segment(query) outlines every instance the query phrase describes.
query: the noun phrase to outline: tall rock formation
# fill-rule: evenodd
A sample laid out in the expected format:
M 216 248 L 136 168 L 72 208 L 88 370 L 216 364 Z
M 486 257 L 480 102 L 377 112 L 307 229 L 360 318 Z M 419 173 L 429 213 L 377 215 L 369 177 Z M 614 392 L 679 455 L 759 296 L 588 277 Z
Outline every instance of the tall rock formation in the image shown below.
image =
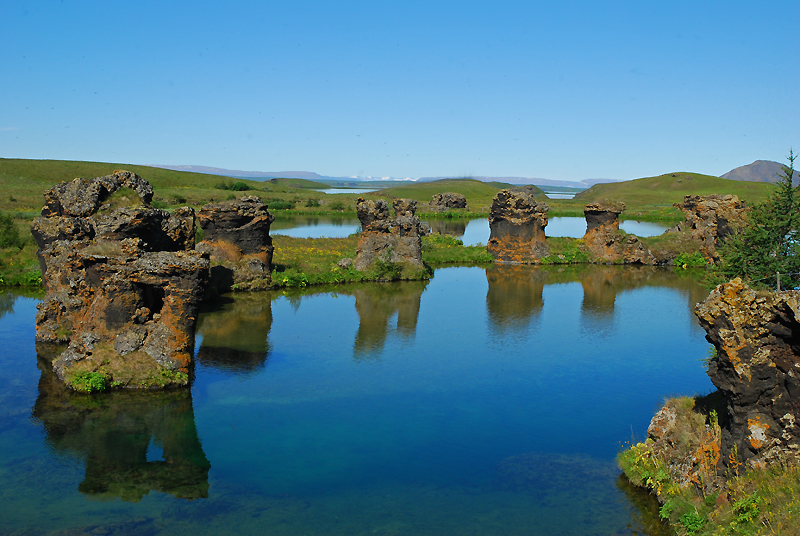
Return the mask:
M 208 259 L 194 249 L 195 212 L 187 207 L 171 213 L 151 207 L 152 186 L 133 173 L 122 171 L 90 180 L 78 179 L 60 184 L 45 193 L 46 203 L 41 216 L 33 221 L 32 232 L 37 242 L 46 293 L 36 317 L 36 338 L 39 343 L 69 343 L 68 348 L 55 358 L 52 365 L 57 377 L 77 389 L 92 390 L 110 384 L 132 388 L 161 387 L 172 384 L 186 385 L 194 347 L 195 320 L 208 272 Z
M 500 263 L 532 263 L 549 253 L 544 230 L 548 222 L 549 207 L 544 203 L 537 202 L 531 195 L 521 192 L 512 192 L 505 189 L 498 192 L 494 197 L 489 218 L 491 232 L 487 245 L 488 250 Z
M 271 282 L 272 259 L 274 250 L 269 232 L 274 216 L 267 211 L 268 206 L 255 196 L 245 196 L 239 199 L 203 205 L 198 214 L 198 220 L 204 234 L 204 240 L 196 246 L 198 250 L 209 254 L 212 265 L 212 284 L 220 291 L 230 290 L 231 286 L 240 290 L 252 290 L 268 288 Z
M 601 202 L 587 204 L 584 210 L 587 226 L 587 230 L 583 239 L 586 247 L 596 261 L 605 263 L 646 264 L 654 264 L 655 260 L 653 256 L 635 235 L 629 235 L 619 230 L 619 216 L 625 209 L 625 204 L 621 202 L 616 203 Z
M 671 232 L 687 232 L 693 240 L 699 242 L 701 250 L 706 257 L 712 260 L 718 260 L 716 249 L 722 240 L 735 231 L 737 227 L 743 224 L 746 217 L 747 209 L 736 195 L 712 195 L 704 196 L 686 195 L 683 203 L 677 203 L 673 205 L 683 211 L 686 216 L 686 221 L 678 224 Z
M 696 314 L 707 333 L 706 338 L 716 348 L 716 356 L 709 361 L 708 373 L 712 381 L 720 390 L 727 402 L 729 425 L 723 428 L 722 443 L 723 459 L 727 459 L 735 445 L 739 462 L 745 462 L 751 467 L 761 467 L 777 463 L 800 463 L 800 291 L 771 292 L 753 290 L 738 278 L 715 288 L 705 301 L 697 305 Z
M 357 204 L 357 214 L 362 226 L 362 234 L 357 247 L 357 255 L 354 265 L 357 270 L 366 271 L 375 268 L 375 261 L 396 265 L 400 272 L 407 270 L 427 270 L 422 261 L 421 236 L 422 232 L 419 219 L 415 214 L 417 201 L 407 199 L 398 199 L 393 202 L 395 218 L 390 220 L 388 204 L 383 200 L 367 200 L 359 198 Z

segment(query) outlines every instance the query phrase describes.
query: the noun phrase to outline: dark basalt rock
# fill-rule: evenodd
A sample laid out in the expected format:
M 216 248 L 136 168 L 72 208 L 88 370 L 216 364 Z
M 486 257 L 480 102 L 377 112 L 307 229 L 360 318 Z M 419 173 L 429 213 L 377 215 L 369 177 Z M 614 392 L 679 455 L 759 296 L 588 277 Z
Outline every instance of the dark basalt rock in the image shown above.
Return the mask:
M 199 210 L 198 217 L 199 223 L 205 234 L 204 240 L 210 242 L 228 242 L 239 248 L 243 254 L 261 253 L 269 249 L 271 260 L 272 241 L 269 235 L 270 226 L 275 217 L 267 211 L 268 206 L 255 196 L 246 196 L 239 199 L 205 205 Z
M 362 233 L 357 249 L 357 256 L 353 265 L 358 271 L 366 271 L 372 269 L 376 260 L 398 264 L 401 269 L 426 270 L 422 260 L 421 235 L 422 229 L 418 218 L 415 214 L 417 201 L 406 199 L 394 200 L 395 219 L 389 219 L 388 204 L 383 200 L 365 200 L 359 197 L 357 205 L 357 213 L 362 225 Z
M 704 302 L 698 304 L 695 311 L 700 323 L 707 333 L 706 338 L 716 348 L 716 356 L 709 361 L 708 373 L 712 381 L 720 390 L 727 403 L 730 422 L 723 430 L 722 442 L 723 460 L 727 458 L 735 444 L 740 462 L 745 462 L 751 467 L 762 467 L 778 463 L 795 464 L 800 460 L 800 348 L 800 291 L 760 292 L 752 290 L 738 278 L 715 288 Z
M 254 290 L 268 287 L 271 281 L 272 259 L 274 250 L 269 232 L 274 216 L 267 211 L 268 206 L 255 196 L 245 196 L 239 199 L 204 205 L 198 213 L 199 223 L 204 233 L 204 241 L 197 245 L 198 250 L 208 253 L 216 271 L 224 272 L 224 277 L 212 277 L 212 281 L 219 291 L 228 291 L 230 284 L 241 290 Z
M 152 201 L 153 189 L 149 183 L 137 175 L 127 171 L 118 171 L 110 175 L 89 180 L 77 178 L 70 182 L 63 182 L 44 193 L 45 205 L 41 212 L 43 217 L 66 216 L 88 217 L 99 210 L 103 202 L 112 194 L 122 188 L 130 188 L 138 194 L 144 204 L 148 204 Z
M 463 194 L 448 192 L 443 193 L 438 193 L 432 196 L 429 206 L 433 209 L 439 211 L 445 211 L 449 209 L 467 209 L 468 207 L 466 198 Z
M 585 246 L 593 257 L 599 262 L 633 264 L 655 264 L 656 260 L 650 252 L 635 235 L 627 235 L 619 230 L 619 216 L 625 209 L 624 203 L 599 202 L 586 205 L 584 211 L 587 224 L 587 230 L 583 238 Z
M 736 195 L 712 195 L 704 196 L 686 195 L 683 203 L 677 203 L 673 205 L 683 211 L 686 216 L 686 221 L 680 223 L 669 232 L 678 232 L 685 231 L 695 240 L 700 243 L 703 254 L 708 258 L 714 260 L 718 259 L 716 249 L 721 240 L 733 233 L 737 228 L 743 224 L 747 212 L 746 208 Z
M 194 240 L 194 211 L 189 208 L 179 209 L 173 214 L 148 206 L 153 190 L 147 182 L 130 172 L 119 172 L 112 175 L 91 180 L 78 179 L 57 186 L 47 192 L 43 216 L 34 221 L 32 231 L 38 245 L 46 293 L 36 317 L 36 339 L 39 344 L 68 343 L 67 349 L 54 357 L 52 367 L 59 379 L 75 385 L 74 379 L 86 373 L 100 373 L 110 382 L 131 388 L 186 384 L 193 351 L 195 318 L 208 274 L 208 259 L 192 249 Z M 104 202 L 122 186 L 141 193 L 141 206 L 114 208 Z
M 503 189 L 494 196 L 489 219 L 491 234 L 486 248 L 498 262 L 521 263 L 532 263 L 549 253 L 544 231 L 547 224 L 549 207 L 544 203 L 537 202 L 531 195 L 521 192 L 513 192 Z
M 616 231 L 619 230 L 619 216 L 625 209 L 625 204 L 621 202 L 617 203 L 590 203 L 585 206 L 584 211 L 587 227 L 586 235 L 598 231 L 612 230 Z

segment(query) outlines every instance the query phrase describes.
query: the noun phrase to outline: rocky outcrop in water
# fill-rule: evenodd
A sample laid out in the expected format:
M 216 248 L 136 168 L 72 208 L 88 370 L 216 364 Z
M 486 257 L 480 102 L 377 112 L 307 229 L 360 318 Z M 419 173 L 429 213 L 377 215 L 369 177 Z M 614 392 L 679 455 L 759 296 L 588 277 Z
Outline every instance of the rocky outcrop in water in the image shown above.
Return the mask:
M 429 205 L 432 210 L 444 212 L 450 209 L 467 209 L 468 207 L 466 198 L 463 194 L 448 192 L 444 193 L 438 193 L 433 195 Z
M 546 204 L 538 202 L 530 195 L 522 192 L 513 192 L 503 189 L 494 196 L 489 219 L 491 233 L 486 248 L 498 262 L 515 263 L 531 263 L 548 254 L 549 250 L 546 240 L 544 230 L 548 222 L 547 213 L 550 209 Z
M 245 196 L 239 199 L 203 205 L 198 214 L 198 220 L 205 237 L 197 246 L 198 251 L 208 253 L 212 264 L 212 284 L 220 291 L 227 291 L 232 287 L 239 290 L 255 290 L 269 287 L 271 280 L 272 258 L 274 250 L 269 232 L 274 216 L 267 211 L 268 206 L 255 196 Z
M 717 259 L 716 249 L 722 240 L 734 232 L 738 226 L 742 225 L 746 216 L 747 209 L 736 195 L 710 195 L 706 196 L 686 195 L 683 203 L 677 203 L 673 205 L 683 211 L 686 216 L 686 221 L 680 223 L 669 232 L 687 232 L 692 239 L 700 243 L 701 250 L 706 257 L 713 260 Z
M 407 199 L 399 199 L 392 201 L 396 217 L 390 220 L 388 204 L 383 200 L 367 200 L 359 198 L 357 204 L 357 214 L 362 226 L 362 233 L 358 245 L 354 267 L 360 271 L 367 271 L 382 267 L 387 273 L 378 275 L 382 278 L 393 279 L 401 278 L 404 271 L 411 270 L 415 271 L 427 270 L 422 261 L 421 237 L 422 231 L 419 219 L 415 214 L 417 201 Z
M 623 202 L 617 203 L 591 203 L 586 205 L 584 211 L 587 224 L 587 230 L 583 238 L 585 246 L 596 261 L 606 263 L 643 264 L 655 264 L 655 258 L 635 235 L 629 235 L 619 230 L 619 215 L 626 209 Z
M 800 291 L 771 292 L 753 290 L 738 278 L 715 288 L 705 301 L 697 305 L 696 314 L 707 333 L 706 337 L 716 350 L 716 355 L 709 362 L 708 373 L 713 383 L 719 388 L 727 403 L 729 424 L 723 428 L 722 443 L 723 454 L 727 458 L 735 446 L 739 462 L 745 462 L 751 467 L 761 467 L 777 463 L 797 464 L 800 456 Z
M 78 179 L 57 185 L 45 194 L 46 203 L 41 216 L 33 221 L 32 232 L 37 242 L 46 293 L 36 317 L 36 338 L 39 343 L 68 343 L 68 348 L 54 359 L 53 369 L 59 378 L 78 389 L 111 385 L 133 388 L 161 387 L 173 384 L 186 385 L 194 346 L 195 320 L 208 272 L 208 259 L 193 249 L 195 228 L 194 210 L 186 208 L 171 213 L 151 207 L 152 189 L 146 181 L 129 172 L 118 172 L 91 180 Z

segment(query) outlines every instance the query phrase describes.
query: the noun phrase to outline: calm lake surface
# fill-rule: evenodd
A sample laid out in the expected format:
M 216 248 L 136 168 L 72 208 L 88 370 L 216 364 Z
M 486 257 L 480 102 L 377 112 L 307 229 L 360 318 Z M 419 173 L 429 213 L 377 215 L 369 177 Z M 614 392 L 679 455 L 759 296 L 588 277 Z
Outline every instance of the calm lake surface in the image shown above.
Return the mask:
M 355 218 L 324 216 L 286 216 L 278 214 L 271 228 L 271 233 L 304 238 L 315 238 L 330 237 L 341 238 L 360 231 L 360 222 Z M 487 218 L 468 220 L 421 220 L 435 233 L 448 234 L 461 238 L 465 245 L 486 244 L 491 234 Z M 586 223 L 584 218 L 576 217 L 551 217 L 545 230 L 546 236 L 580 238 L 586 233 Z M 669 226 L 663 223 L 643 222 L 632 220 L 620 221 L 620 229 L 628 233 L 643 237 L 655 236 L 663 233 Z
M 707 294 L 692 280 L 666 269 L 619 267 L 540 268 L 535 267 L 439 268 L 432 281 L 348 286 L 227 296 L 205 309 L 198 321 L 195 376 L 191 389 L 156 393 L 71 394 L 59 387 L 34 345 L 35 298 L 0 294 L 0 528 L 10 534 L 55 534 L 502 535 L 598 535 L 661 534 L 640 526 L 652 516 L 652 503 L 625 485 L 613 458 L 627 441 L 643 438 L 650 418 L 667 395 L 707 393 L 712 387 L 700 363 L 708 346 L 690 308 Z

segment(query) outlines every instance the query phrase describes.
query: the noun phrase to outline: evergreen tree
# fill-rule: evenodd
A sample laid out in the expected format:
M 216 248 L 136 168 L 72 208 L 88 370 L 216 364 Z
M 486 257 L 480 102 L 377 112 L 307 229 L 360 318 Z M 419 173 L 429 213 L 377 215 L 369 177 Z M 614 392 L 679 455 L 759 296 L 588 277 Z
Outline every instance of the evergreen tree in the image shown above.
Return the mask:
M 20 245 L 20 241 L 17 229 L 12 216 L 4 213 L 0 212 L 0 248 L 5 248 L 16 247 Z
M 719 272 L 728 279 L 738 276 L 748 280 L 757 286 L 774 287 L 777 282 L 776 273 L 781 272 L 781 289 L 796 288 L 800 282 L 800 276 L 796 275 L 800 270 L 800 235 L 797 228 L 800 223 L 800 185 L 796 188 L 792 186 L 796 156 L 791 149 L 788 158 L 788 165 L 784 165 L 778 177 L 777 188 L 770 196 L 766 202 L 752 208 L 748 216 L 746 225 L 735 234 L 726 240 L 721 247 Z

